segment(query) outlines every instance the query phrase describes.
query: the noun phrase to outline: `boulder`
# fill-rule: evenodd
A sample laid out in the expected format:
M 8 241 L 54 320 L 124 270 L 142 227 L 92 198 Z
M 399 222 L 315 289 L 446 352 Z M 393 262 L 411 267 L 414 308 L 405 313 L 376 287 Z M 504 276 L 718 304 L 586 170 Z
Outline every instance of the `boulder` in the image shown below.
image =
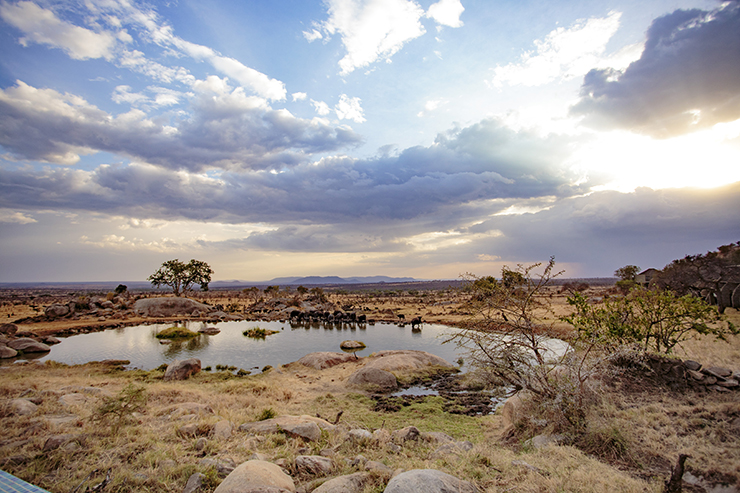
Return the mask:
M 45 315 L 50 318 L 56 318 L 65 316 L 70 313 L 70 309 L 68 305 L 58 304 L 50 304 L 45 310 Z
M 456 442 L 446 443 L 437 447 L 431 455 L 432 458 L 440 458 L 445 456 L 454 455 L 459 455 L 465 452 L 472 450 L 474 446 L 471 441 L 460 441 Z
M 197 332 L 209 335 L 214 335 L 218 334 L 222 331 L 221 330 L 215 327 L 206 327 L 199 329 Z
M 363 387 L 368 386 L 372 386 L 385 391 L 398 389 L 397 378 L 388 371 L 377 368 L 369 367 L 363 367 L 355 372 L 348 378 L 347 383 L 350 385 Z
M 360 349 L 367 348 L 365 344 L 359 341 L 353 340 L 347 340 L 340 343 L 340 348 L 343 349 Z
M 227 440 L 231 437 L 233 430 L 233 425 L 230 421 L 226 420 L 221 420 L 214 425 L 210 433 L 211 437 L 216 439 Z
M 452 364 L 441 358 L 428 352 L 415 350 L 387 350 L 374 353 L 366 358 L 366 367 L 371 368 L 376 368 L 388 371 L 409 370 L 413 370 L 422 369 L 429 366 L 437 366 L 449 368 L 456 368 Z
M 369 480 L 369 474 L 361 472 L 337 477 L 328 481 L 327 481 L 313 491 L 312 493 L 360 493 L 363 491 L 365 483 Z
M 17 351 L 5 345 L 0 345 L 0 359 L 6 359 L 15 357 L 18 353 Z
M 404 442 L 414 440 L 418 440 L 420 436 L 420 431 L 414 426 L 408 426 L 399 430 L 395 430 L 392 434 L 392 440 L 395 442 Z
M 202 491 L 203 481 L 206 477 L 201 473 L 195 473 L 190 476 L 184 489 L 182 493 L 196 493 Z
M 732 376 L 732 371 L 726 368 L 718 367 L 708 367 L 710 368 L 705 368 L 701 370 L 705 374 L 719 378 L 724 378 Z
M 375 473 L 380 476 L 390 477 L 393 473 L 393 469 L 390 468 L 381 462 L 377 461 L 367 461 L 364 466 L 364 470 L 373 473 Z
M 299 359 L 296 363 L 320 370 L 322 369 L 329 368 L 344 363 L 357 360 L 358 359 L 355 355 L 351 354 L 335 352 L 314 352 L 306 355 Z
M 305 415 L 301 416 L 290 416 L 286 415 L 266 420 L 242 424 L 238 430 L 259 434 L 275 433 L 283 431 L 293 436 L 303 438 L 310 441 L 317 441 L 321 436 L 321 430 L 334 430 L 335 426 L 320 418 Z
M 11 335 L 15 334 L 18 330 L 18 326 L 12 323 L 2 323 L 4 324 L 0 324 L 0 335 Z
M 373 438 L 373 434 L 367 430 L 363 429 L 353 429 L 348 432 L 349 437 L 354 441 L 369 440 Z
M 196 310 L 202 313 L 209 313 L 214 309 L 209 306 L 190 299 L 177 297 L 163 297 L 161 298 L 146 298 L 137 300 L 134 304 L 133 308 L 136 314 L 143 316 L 158 317 L 167 317 L 192 314 Z
M 8 409 L 11 415 L 23 416 L 28 415 L 35 413 L 38 408 L 36 404 L 27 399 L 12 399 L 8 405 Z
M 391 479 L 383 493 L 478 493 L 477 488 L 471 483 L 434 469 L 414 469 L 400 474 Z
M 207 467 L 214 467 L 220 476 L 225 477 L 232 473 L 235 469 L 236 465 L 232 459 L 228 458 L 221 458 L 217 457 L 215 458 L 207 458 L 201 459 L 198 463 L 199 465 Z
M 241 464 L 232 471 L 214 491 L 214 493 L 247 493 L 268 492 L 272 493 L 295 492 L 295 486 L 292 479 L 278 466 L 269 462 L 257 460 L 251 460 Z
M 44 452 L 48 452 L 54 450 L 72 442 L 75 442 L 81 445 L 85 444 L 85 435 L 63 434 L 49 436 L 45 442 L 42 449 Z
M 330 458 L 314 455 L 307 456 L 303 455 L 298 455 L 295 460 L 296 469 L 301 472 L 316 476 L 325 476 L 331 473 L 333 462 Z
M 8 342 L 7 346 L 18 351 L 22 351 L 26 353 L 47 352 L 52 349 L 47 345 L 30 338 L 23 338 L 15 339 Z
M 165 373 L 164 378 L 165 381 L 176 380 L 187 380 L 191 375 L 196 374 L 201 371 L 201 363 L 199 359 L 194 358 L 190 358 L 185 360 L 176 360 L 169 364 Z
M 82 406 L 89 402 L 90 398 L 85 395 L 81 393 L 68 393 L 70 394 L 65 394 L 59 397 L 59 403 L 66 408 L 78 406 Z
M 521 418 L 523 408 L 526 401 L 530 398 L 531 394 L 529 391 L 523 390 L 516 393 L 507 399 L 502 407 L 502 414 L 503 422 L 506 432 L 510 432 Z

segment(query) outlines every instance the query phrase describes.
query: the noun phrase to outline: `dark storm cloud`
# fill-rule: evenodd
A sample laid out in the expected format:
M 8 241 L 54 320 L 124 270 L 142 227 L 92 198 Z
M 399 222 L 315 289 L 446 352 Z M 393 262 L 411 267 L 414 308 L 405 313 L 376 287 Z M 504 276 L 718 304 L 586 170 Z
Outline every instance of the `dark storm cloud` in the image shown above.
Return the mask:
M 334 126 L 321 119 L 308 120 L 297 118 L 286 111 L 270 109 L 260 98 L 246 97 L 239 93 L 216 96 L 210 94 L 198 95 L 193 103 L 193 115 L 174 117 L 173 121 L 163 124 L 138 110 L 113 116 L 75 96 L 46 89 L 38 89 L 18 81 L 16 86 L 0 91 L 0 144 L 16 158 L 74 165 L 80 154 L 104 151 L 126 156 L 172 169 L 184 169 L 195 171 L 216 167 L 226 169 L 266 169 L 293 166 L 306 160 L 308 154 L 333 151 L 360 143 L 361 138 L 348 127 Z
M 102 166 L 91 172 L 57 169 L 31 171 L 24 169 L 0 171 L 0 204 L 16 208 L 55 208 L 102 211 L 145 218 L 174 218 L 250 222 L 336 224 L 361 220 L 365 224 L 382 224 L 388 221 L 436 217 L 450 229 L 468 217 L 483 203 L 496 199 L 529 198 L 548 196 L 565 197 L 585 192 L 591 184 L 573 185 L 580 179 L 564 166 L 570 142 L 566 139 L 540 139 L 525 132 L 514 132 L 491 120 L 439 136 L 434 146 L 409 148 L 398 156 L 361 160 L 344 157 L 325 158 L 316 163 L 302 163 L 280 172 L 256 171 L 226 172 L 215 178 L 173 171 L 159 166 L 138 164 Z M 483 207 L 488 212 L 498 204 Z
M 601 129 L 623 128 L 661 138 L 671 137 L 740 118 L 740 3 L 734 1 L 710 12 L 699 10 L 679 10 L 654 20 L 648 32 L 644 51 L 640 59 L 634 62 L 623 72 L 606 69 L 594 69 L 586 75 L 581 90 L 581 100 L 571 109 L 574 115 L 585 115 L 585 124 Z
M 544 261 L 553 254 L 559 262 L 576 262 L 596 273 L 607 258 L 611 260 L 615 269 L 629 263 L 647 267 L 661 268 L 670 261 L 688 254 L 703 252 L 729 242 L 738 241 L 740 234 L 740 217 L 733 212 L 740 209 L 740 182 L 735 184 L 709 190 L 685 189 L 656 190 L 641 188 L 632 193 L 623 193 L 612 191 L 597 192 L 584 197 L 561 200 L 549 209 L 532 214 L 497 216 L 472 228 L 473 231 L 482 232 L 493 230 L 500 231 L 502 235 L 484 242 L 475 242 L 468 246 L 471 252 L 507 258 L 521 258 Z

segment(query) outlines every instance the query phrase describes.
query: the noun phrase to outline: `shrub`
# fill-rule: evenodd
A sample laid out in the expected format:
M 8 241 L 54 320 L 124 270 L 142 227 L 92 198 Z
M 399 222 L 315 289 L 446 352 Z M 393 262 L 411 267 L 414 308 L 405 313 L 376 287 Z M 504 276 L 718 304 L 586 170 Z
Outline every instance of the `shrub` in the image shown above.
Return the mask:
M 627 296 L 610 298 L 600 305 L 593 305 L 587 297 L 579 293 L 575 293 L 567 298 L 568 302 L 575 310 L 571 315 L 561 318 L 576 329 L 580 341 L 590 340 L 605 345 L 615 346 L 636 343 L 644 350 L 667 354 L 671 353 L 674 347 L 695 334 L 712 334 L 721 339 L 728 333 L 738 333 L 732 323 L 720 324 L 722 318 L 714 308 L 702 300 L 691 295 L 679 296 L 668 290 L 635 288 Z
M 121 390 L 117 396 L 113 397 L 105 397 L 103 402 L 93 413 L 92 420 L 111 426 L 111 430 L 113 434 L 117 434 L 121 426 L 132 420 L 133 413 L 138 412 L 142 412 L 145 408 L 148 399 L 145 388 L 131 383 Z
M 264 408 L 257 417 L 256 421 L 261 421 L 271 419 L 276 417 L 277 416 L 277 412 L 271 407 L 269 408 Z
M 199 334 L 191 331 L 184 327 L 173 326 L 162 331 L 155 336 L 160 339 L 180 339 L 197 337 Z

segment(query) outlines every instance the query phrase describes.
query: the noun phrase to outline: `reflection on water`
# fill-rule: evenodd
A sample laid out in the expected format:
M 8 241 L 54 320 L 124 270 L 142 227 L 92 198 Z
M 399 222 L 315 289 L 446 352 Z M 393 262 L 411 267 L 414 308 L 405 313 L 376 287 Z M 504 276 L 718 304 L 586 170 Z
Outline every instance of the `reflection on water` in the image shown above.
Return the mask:
M 297 360 L 308 353 L 319 351 L 340 351 L 340 342 L 355 338 L 368 346 L 355 354 L 361 357 L 377 351 L 395 349 L 411 349 L 427 351 L 453 363 L 461 357 L 454 345 L 441 343 L 453 329 L 442 325 L 424 324 L 422 332 L 412 332 L 409 326 L 401 327 L 391 324 L 377 323 L 373 325 L 360 324 L 311 322 L 292 323 L 272 322 L 240 322 L 217 323 L 221 333 L 214 335 L 201 334 L 191 339 L 175 341 L 162 345 L 155 335 L 173 324 L 142 325 L 68 337 L 53 347 L 51 353 L 37 355 L 42 361 L 51 360 L 69 364 L 77 364 L 108 359 L 131 360 L 131 368 L 152 369 L 177 359 L 198 358 L 204 366 L 228 365 L 246 369 L 263 367 L 267 365 L 277 366 Z M 256 327 L 280 332 L 262 339 L 255 339 L 244 336 L 242 331 Z M 201 322 L 186 322 L 183 326 L 195 332 L 207 325 Z

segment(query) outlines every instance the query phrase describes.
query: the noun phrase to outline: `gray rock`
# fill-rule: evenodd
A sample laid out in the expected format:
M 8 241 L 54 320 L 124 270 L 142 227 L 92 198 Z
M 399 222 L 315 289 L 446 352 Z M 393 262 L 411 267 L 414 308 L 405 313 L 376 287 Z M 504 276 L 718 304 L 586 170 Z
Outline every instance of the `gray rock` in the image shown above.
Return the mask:
M 373 434 L 367 430 L 361 429 L 353 429 L 348 432 L 349 437 L 353 440 L 356 441 L 368 440 L 373 438 Z
M 366 367 L 378 368 L 387 371 L 410 370 L 422 369 L 431 366 L 436 366 L 450 368 L 455 368 L 454 366 L 442 358 L 424 351 L 412 350 L 388 350 L 377 352 L 366 358 Z
M 199 359 L 194 358 L 190 358 L 185 360 L 176 360 L 169 364 L 165 373 L 164 378 L 165 381 L 176 380 L 187 380 L 191 375 L 196 374 L 201 371 L 201 363 Z
M 450 475 L 434 469 L 416 469 L 399 474 L 390 480 L 383 493 L 478 493 L 477 488 L 470 482 L 461 480 Z
M 333 465 L 333 461 L 329 458 L 321 456 L 313 455 L 308 456 L 304 455 L 298 455 L 295 460 L 296 469 L 302 472 L 317 476 L 324 476 L 331 473 Z
M 202 333 L 210 335 L 214 335 L 218 334 L 222 331 L 221 330 L 215 327 L 205 327 L 198 330 L 199 333 Z
M 456 442 L 446 443 L 441 445 L 432 453 L 432 457 L 435 458 L 443 457 L 449 455 L 459 455 L 465 452 L 469 451 L 473 449 L 473 444 L 468 441 L 462 441 Z
M 203 481 L 206 477 L 201 473 L 196 473 L 191 475 L 182 493 L 196 493 L 202 491 Z
M 380 462 L 376 461 L 367 461 L 364 467 L 365 471 L 378 473 L 383 476 L 390 477 L 394 470 Z
M 207 445 L 207 439 L 203 437 L 199 437 L 201 438 L 198 438 L 194 445 L 194 450 L 199 451 L 201 451 L 205 449 Z
M 705 368 L 701 370 L 703 373 L 719 378 L 724 378 L 732 376 L 732 371 L 726 368 L 718 367 L 708 367 L 710 368 Z
M 278 465 L 263 461 L 253 460 L 245 462 L 241 464 L 230 473 L 216 489 L 213 493 L 272 493 L 295 492 L 295 486 L 292 479 L 286 474 L 282 470 Z
M 16 357 L 18 353 L 17 351 L 3 344 L 4 345 L 0 345 L 0 359 L 7 359 Z
M 258 434 L 276 433 L 281 431 L 310 440 L 318 440 L 321 435 L 321 430 L 333 430 L 337 427 L 322 419 L 306 415 L 300 416 L 294 416 L 286 415 L 266 420 L 242 424 L 238 430 Z M 317 426 L 311 426 L 311 423 Z
M 133 310 L 139 315 L 154 317 L 166 317 L 182 315 L 190 315 L 196 310 L 206 314 L 214 310 L 212 307 L 186 298 L 176 297 L 162 297 L 158 298 L 147 298 L 137 300 L 134 304 Z
M 209 435 L 213 438 L 223 440 L 228 440 L 232 435 L 233 430 L 234 426 L 230 421 L 226 420 L 221 420 L 214 425 Z
M 725 388 L 729 388 L 734 389 L 739 387 L 740 385 L 736 380 L 727 378 L 729 379 L 723 381 L 719 381 L 718 380 L 717 385 Z
M 47 317 L 54 318 L 62 317 L 67 315 L 70 313 L 70 309 L 68 305 L 56 304 L 50 304 L 45 310 L 45 314 Z
M 699 363 L 695 361 L 689 360 L 687 360 L 683 362 L 684 366 L 689 370 L 698 371 L 701 369 L 702 365 Z
M 8 342 L 7 346 L 18 351 L 22 351 L 26 353 L 43 352 L 47 352 L 52 349 L 47 345 L 37 341 L 34 339 L 24 337 L 24 338 L 15 339 Z
M 314 352 L 306 355 L 299 359 L 296 363 L 320 370 L 352 361 L 356 361 L 358 359 L 353 354 L 334 352 Z
M 313 491 L 312 493 L 360 493 L 363 491 L 365 483 L 369 480 L 369 474 L 360 472 L 349 475 L 340 476 L 327 481 Z
M 32 414 L 36 412 L 39 407 L 28 399 L 14 399 L 9 402 L 8 408 L 11 415 L 23 416 Z
M 0 324 L 0 334 L 5 335 L 11 335 L 15 334 L 18 330 L 18 328 L 16 324 L 10 323 L 2 323 L 4 324 Z
M 416 427 L 412 426 L 408 426 L 399 430 L 395 430 L 392 434 L 392 438 L 395 443 L 403 442 L 414 440 L 418 440 L 420 433 Z
M 563 435 L 556 435 L 542 434 L 534 437 L 525 441 L 525 447 L 531 447 L 537 449 L 544 448 L 548 446 L 558 445 L 566 439 Z
M 157 467 L 161 469 L 169 469 L 173 468 L 177 466 L 177 462 L 175 460 L 169 459 L 165 459 L 158 462 Z
M 705 375 L 699 371 L 689 369 L 688 368 L 687 373 L 693 380 L 697 381 L 701 381 L 704 379 Z
M 426 441 L 440 444 L 451 443 L 455 442 L 454 438 L 444 433 L 440 432 L 421 432 L 421 438 Z
M 66 408 L 78 406 L 83 406 L 89 402 L 90 398 L 85 395 L 81 393 L 72 393 L 68 394 L 65 394 L 59 397 L 59 403 L 63 405 Z
M 233 460 L 226 458 L 204 458 L 199 461 L 198 464 L 205 467 L 214 467 L 219 475 L 223 477 L 227 476 L 235 470 L 235 464 Z
M 361 349 L 366 348 L 366 345 L 362 342 L 354 340 L 345 340 L 340 343 L 340 348 L 343 349 Z
M 377 388 L 384 391 L 394 390 L 398 388 L 397 379 L 391 372 L 376 368 L 371 368 L 365 367 L 356 371 L 348 378 L 347 383 L 354 386 L 365 387 L 369 386 Z
M 54 435 L 49 437 L 45 442 L 42 449 L 44 452 L 48 452 L 64 446 L 72 442 L 84 445 L 85 438 L 84 435 L 64 434 L 60 434 L 58 435 Z

